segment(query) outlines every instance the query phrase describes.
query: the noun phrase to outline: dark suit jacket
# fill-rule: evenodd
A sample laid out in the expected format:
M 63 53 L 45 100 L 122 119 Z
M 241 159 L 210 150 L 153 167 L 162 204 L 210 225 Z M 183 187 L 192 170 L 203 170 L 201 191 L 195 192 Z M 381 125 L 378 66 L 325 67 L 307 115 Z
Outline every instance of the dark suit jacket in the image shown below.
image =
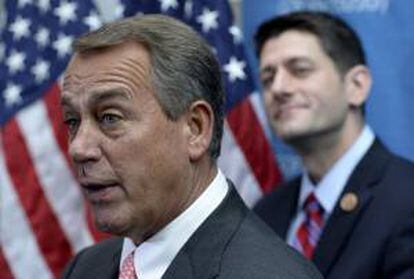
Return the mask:
M 234 188 L 230 186 L 230 190 L 223 202 L 218 207 L 195 232 L 179 252 L 163 276 L 164 279 L 175 278 L 183 279 L 190 278 L 200 279 L 207 278 L 245 279 L 264 278 L 321 278 L 315 267 L 286 245 L 253 213 L 244 205 Z M 67 267 L 62 278 L 74 278 L 78 279 L 87 278 L 117 278 L 122 245 L 122 238 L 105 241 L 79 253 Z
M 313 261 L 325 277 L 338 279 L 373 278 L 414 278 L 414 164 L 392 154 L 376 139 L 373 145 L 357 166 L 346 185 L 343 193 L 353 192 L 357 194 L 359 202 L 356 208 L 351 212 L 345 212 L 337 204 L 326 224 L 314 253 Z M 281 186 L 258 203 L 255 208 L 256 213 L 282 237 L 286 238 L 288 228 L 296 210 L 300 186 L 300 177 Z

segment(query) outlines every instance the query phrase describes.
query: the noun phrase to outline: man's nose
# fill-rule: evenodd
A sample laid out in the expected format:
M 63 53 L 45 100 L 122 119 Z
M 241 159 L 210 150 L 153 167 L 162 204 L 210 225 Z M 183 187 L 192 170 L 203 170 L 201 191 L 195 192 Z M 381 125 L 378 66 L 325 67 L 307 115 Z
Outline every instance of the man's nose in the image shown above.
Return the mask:
M 274 77 L 270 87 L 270 91 L 273 96 L 277 98 L 284 97 L 291 95 L 293 83 L 292 77 L 286 71 L 280 70 Z
M 99 133 L 96 128 L 94 128 L 92 124 L 86 122 L 80 124 L 76 133 L 70 141 L 69 146 L 69 153 L 74 163 L 83 163 L 91 161 L 98 161 L 102 153 L 101 152 L 99 138 Z

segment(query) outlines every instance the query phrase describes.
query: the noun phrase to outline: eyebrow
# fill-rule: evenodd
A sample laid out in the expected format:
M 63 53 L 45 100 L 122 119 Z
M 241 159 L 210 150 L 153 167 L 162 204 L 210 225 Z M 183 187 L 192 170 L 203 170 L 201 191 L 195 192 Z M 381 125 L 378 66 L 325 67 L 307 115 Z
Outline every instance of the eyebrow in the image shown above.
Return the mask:
M 305 56 L 296 56 L 289 58 L 284 61 L 283 62 L 282 64 L 288 65 L 292 65 L 292 64 L 305 62 L 308 63 L 313 63 L 312 59 L 309 58 Z M 264 73 L 271 72 L 275 71 L 275 66 L 272 64 L 268 65 L 264 66 L 266 67 L 260 68 L 260 73 Z
M 294 57 L 288 60 L 287 63 L 289 65 L 291 65 L 297 63 L 304 63 L 302 62 L 309 63 L 313 63 L 312 59 L 311 59 L 307 57 L 301 56 L 297 56 L 299 57 Z
M 269 65 L 267 66 L 266 66 L 262 68 L 259 70 L 259 74 L 261 75 L 269 73 L 272 73 L 276 71 L 275 67 L 270 65 Z
M 99 90 L 91 93 L 92 95 L 88 101 L 89 104 L 97 104 L 110 99 L 118 99 L 120 98 L 129 101 L 132 99 L 132 96 L 123 90 L 119 88 L 115 88 L 113 89 L 103 90 Z M 60 104 L 63 106 L 71 106 L 71 102 L 70 100 L 75 97 L 62 96 Z
M 132 99 L 131 95 L 125 92 L 124 90 L 116 88 L 117 89 L 111 89 L 97 92 L 97 93 L 92 92 L 92 95 L 88 102 L 92 104 L 100 103 L 109 99 L 116 99 L 120 98 L 129 101 Z

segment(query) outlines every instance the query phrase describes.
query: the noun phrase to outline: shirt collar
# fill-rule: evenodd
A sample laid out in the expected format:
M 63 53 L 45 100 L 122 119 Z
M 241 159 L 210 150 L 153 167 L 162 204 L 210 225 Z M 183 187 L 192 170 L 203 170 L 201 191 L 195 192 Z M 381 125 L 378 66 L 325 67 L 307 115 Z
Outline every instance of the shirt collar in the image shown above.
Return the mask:
M 219 205 L 225 197 L 229 189 L 226 179 L 219 169 L 217 175 L 203 193 L 182 213 L 162 229 L 137 247 L 130 238 L 125 238 L 122 251 L 120 265 L 121 266 L 124 259 L 135 249 L 134 262 L 135 269 L 138 273 L 137 277 L 141 279 L 156 278 L 161 278 L 164 273 L 179 251 L 191 236 L 197 229 Z
M 314 191 L 316 198 L 329 216 L 332 212 L 338 199 L 342 192 L 348 180 L 356 166 L 367 152 L 373 143 L 374 141 L 374 134 L 371 128 L 366 124 L 359 137 L 329 170 L 323 177 L 319 183 L 315 185 L 311 180 L 306 170 L 305 169 L 304 174 L 302 177 L 298 208 L 301 209 L 306 199 L 310 192 Z

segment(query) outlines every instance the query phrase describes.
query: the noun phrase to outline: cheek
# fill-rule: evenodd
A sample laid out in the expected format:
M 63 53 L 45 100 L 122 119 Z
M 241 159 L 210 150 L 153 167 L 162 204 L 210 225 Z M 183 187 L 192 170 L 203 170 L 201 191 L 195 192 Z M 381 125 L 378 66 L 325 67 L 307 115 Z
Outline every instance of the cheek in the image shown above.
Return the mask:
M 267 92 L 266 94 L 266 91 L 263 95 L 263 102 L 265 109 L 266 112 L 269 117 L 275 110 L 277 105 L 272 96 L 271 93 Z
M 325 96 L 320 97 L 317 102 L 317 107 L 315 110 L 319 117 L 320 121 L 329 122 L 333 122 L 342 121 L 346 116 L 348 108 L 347 105 L 345 98 L 344 100 L 343 92 L 334 92 L 334 94 L 330 94 Z
M 180 164 L 180 160 L 183 155 L 182 144 L 176 139 L 175 135 L 167 131 L 167 129 L 160 129 L 166 132 L 154 132 L 146 136 L 134 137 L 117 142 L 112 145 L 113 152 L 108 154 L 108 158 L 116 174 L 122 178 L 127 184 L 138 184 L 143 189 L 150 187 L 150 184 L 160 180 L 163 176 L 173 175 L 175 171 Z
M 122 180 L 122 182 L 128 184 L 123 186 L 128 186 L 130 180 L 136 180 L 136 177 L 143 173 L 145 174 L 148 163 L 148 158 L 147 152 L 151 149 L 148 145 L 147 147 L 145 142 L 140 139 L 130 137 L 132 138 L 126 139 L 119 139 L 106 145 L 105 150 L 109 151 L 105 154 L 108 161 L 115 174 Z
M 334 106 L 339 101 L 338 98 L 341 98 L 338 93 L 337 85 L 326 81 L 324 82 L 323 80 L 318 83 L 314 82 L 308 83 L 306 87 L 305 94 L 303 94 L 303 98 L 306 98 L 309 103 L 313 106 L 315 106 L 321 109 L 328 108 Z
M 342 110 L 348 106 L 347 98 L 346 93 L 343 88 L 336 83 L 334 83 L 328 87 L 331 91 L 326 92 L 324 99 L 325 99 L 326 106 L 328 106 L 333 110 L 337 109 Z

